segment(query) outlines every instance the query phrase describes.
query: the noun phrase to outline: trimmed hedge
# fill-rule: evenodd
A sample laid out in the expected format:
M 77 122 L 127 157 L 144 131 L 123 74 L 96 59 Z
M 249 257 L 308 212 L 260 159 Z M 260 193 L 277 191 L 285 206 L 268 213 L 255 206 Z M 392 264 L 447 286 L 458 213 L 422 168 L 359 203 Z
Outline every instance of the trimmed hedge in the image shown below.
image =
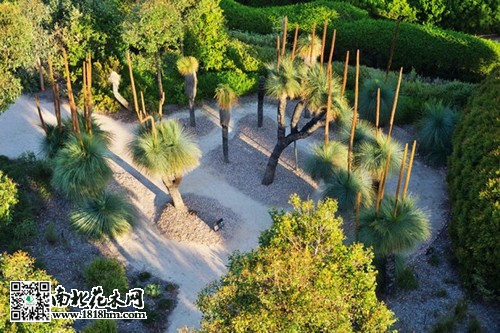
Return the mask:
M 407 71 L 414 67 L 418 74 L 431 77 L 440 77 L 446 79 L 457 79 L 466 81 L 477 82 L 486 77 L 500 60 L 500 44 L 462 33 L 444 30 L 427 26 L 401 22 L 398 38 L 396 42 L 392 68 L 404 67 Z M 386 68 L 395 26 L 395 22 L 384 20 L 365 19 L 356 21 L 341 21 L 335 27 L 337 31 L 336 56 L 342 59 L 348 49 L 353 55 L 357 48 L 361 50 L 361 62 L 369 67 Z
M 492 296 L 500 296 L 500 272 L 498 268 L 500 257 L 500 173 L 499 165 L 500 143 L 500 65 L 487 78 L 476 90 L 468 106 L 463 112 L 455 131 L 453 142 L 453 153 L 449 163 L 449 174 L 448 178 L 452 212 L 452 222 L 450 228 L 450 234 L 455 252 L 459 262 L 465 281 L 477 290 L 488 293 Z
M 224 12 L 229 29 L 247 31 L 263 34 L 268 34 L 274 31 L 281 31 L 282 19 L 287 15 L 289 24 L 288 30 L 292 32 L 295 28 L 295 24 L 299 24 L 302 30 L 310 31 L 314 22 L 318 25 L 318 31 L 322 26 L 325 19 L 330 23 L 340 20 L 358 20 L 368 17 L 368 13 L 363 10 L 346 3 L 321 0 L 309 3 L 301 3 L 294 5 L 281 6 L 277 7 L 256 8 L 243 5 L 233 0 L 222 0 L 220 5 Z
M 229 28 L 264 34 L 280 31 L 283 16 L 287 15 L 289 22 L 289 30 L 293 31 L 296 22 L 303 31 L 310 31 L 313 23 L 317 23 L 317 33 L 321 34 L 322 24 L 326 19 L 331 25 L 327 36 L 331 36 L 333 27 L 337 29 L 337 39 L 335 51 L 335 60 L 344 60 L 346 51 L 350 50 L 352 60 L 357 49 L 361 50 L 361 63 L 368 66 L 386 69 L 395 25 L 394 21 L 370 18 L 367 12 L 349 4 L 322 0 L 308 3 L 276 7 L 257 8 L 245 6 L 232 0 L 222 0 L 221 3 Z M 431 77 L 440 77 L 446 79 L 455 79 L 472 82 L 479 82 L 487 76 L 495 65 L 500 62 L 500 44 L 462 33 L 426 26 L 402 22 L 396 44 L 392 68 L 404 67 L 407 72 L 413 67 L 418 74 Z M 329 50 L 330 46 L 328 41 L 325 50 Z

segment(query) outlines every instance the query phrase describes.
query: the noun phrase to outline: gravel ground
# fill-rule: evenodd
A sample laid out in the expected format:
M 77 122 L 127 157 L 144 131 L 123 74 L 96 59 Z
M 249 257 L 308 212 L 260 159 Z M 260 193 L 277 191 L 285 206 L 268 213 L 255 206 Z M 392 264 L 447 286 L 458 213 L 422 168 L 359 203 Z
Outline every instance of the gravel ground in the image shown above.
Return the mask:
M 197 195 L 193 194 L 185 194 L 183 198 L 187 207 L 189 207 L 189 212 L 185 213 L 179 212 L 169 203 L 164 210 L 156 224 L 161 233 L 168 239 L 184 242 L 193 242 L 210 246 L 223 243 L 225 238 L 230 238 L 239 219 L 237 215 L 229 209 L 222 206 L 218 201 Z M 215 224 L 221 217 L 223 215 L 223 226 L 217 232 L 213 229 Z
M 263 127 L 258 129 L 255 125 L 255 115 L 249 115 L 242 118 L 238 123 L 238 131 L 229 142 L 229 164 L 224 163 L 221 146 L 202 156 L 202 164 L 211 169 L 218 175 L 222 175 L 227 182 L 245 194 L 265 204 L 280 207 L 285 207 L 291 193 L 298 193 L 303 199 L 312 195 L 318 185 L 300 168 L 296 171 L 294 170 L 293 145 L 289 146 L 283 153 L 276 171 L 274 182 L 268 186 L 260 185 L 266 168 L 268 157 L 276 142 L 276 127 L 272 119 L 265 117 Z M 299 164 L 302 164 L 305 154 L 299 154 Z

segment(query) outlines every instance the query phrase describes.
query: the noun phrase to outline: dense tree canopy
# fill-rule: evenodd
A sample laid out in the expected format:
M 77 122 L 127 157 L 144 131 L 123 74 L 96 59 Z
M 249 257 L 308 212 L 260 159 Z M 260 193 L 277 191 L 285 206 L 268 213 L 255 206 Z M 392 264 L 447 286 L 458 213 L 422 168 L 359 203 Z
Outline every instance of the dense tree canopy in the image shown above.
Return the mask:
M 335 201 L 328 199 L 315 205 L 312 201 L 301 201 L 296 194 L 289 200 L 293 208 L 292 212 L 272 211 L 273 226 L 261 235 L 259 248 L 247 254 L 235 253 L 230 257 L 229 272 L 217 282 L 207 287 L 199 296 L 198 305 L 203 313 L 202 332 L 245 332 L 249 331 L 268 332 L 354 332 L 386 332 L 394 321 L 394 315 L 375 295 L 375 272 L 372 265 L 372 253 L 360 244 L 343 245 L 342 219 L 335 216 L 337 205 Z

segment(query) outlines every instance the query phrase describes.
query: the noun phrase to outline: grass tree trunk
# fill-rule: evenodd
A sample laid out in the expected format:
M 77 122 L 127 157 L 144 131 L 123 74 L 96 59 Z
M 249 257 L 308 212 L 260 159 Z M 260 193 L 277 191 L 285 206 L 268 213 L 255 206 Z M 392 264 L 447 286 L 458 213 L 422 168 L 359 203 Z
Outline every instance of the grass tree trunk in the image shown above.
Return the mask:
M 229 163 L 230 162 L 229 160 L 228 141 L 228 128 L 227 126 L 223 126 L 222 129 L 222 133 L 223 151 L 224 161 L 225 163 Z
M 174 207 L 179 211 L 183 212 L 187 212 L 187 209 L 184 203 L 181 195 L 179 189 L 180 184 L 182 180 L 182 177 L 174 177 L 173 179 L 163 178 L 162 179 L 163 184 L 165 185 L 172 199 Z
M 287 96 L 285 95 L 279 99 L 278 111 L 277 114 L 277 118 L 278 128 L 277 133 L 278 141 L 282 140 L 285 136 L 286 132 L 286 122 L 285 117 L 287 102 Z
M 387 255 L 385 259 L 385 290 L 386 294 L 390 294 L 394 291 L 396 278 L 396 269 L 395 254 L 393 253 L 388 255 Z
M 286 139 L 281 139 L 278 143 L 274 148 L 272 153 L 268 161 L 268 162 L 264 176 L 262 182 L 263 185 L 269 185 L 273 183 L 276 170 L 279 160 L 279 159 L 281 155 L 284 150 L 289 144 Z
M 188 97 L 190 116 L 190 126 L 194 127 L 196 126 L 195 115 L 195 100 L 197 89 L 197 77 L 195 72 L 193 73 L 185 76 L 185 84 L 186 94 Z
M 265 92 L 265 79 L 264 75 L 259 77 L 258 96 L 258 103 L 257 110 L 258 122 L 258 126 L 259 128 L 263 126 L 263 108 Z

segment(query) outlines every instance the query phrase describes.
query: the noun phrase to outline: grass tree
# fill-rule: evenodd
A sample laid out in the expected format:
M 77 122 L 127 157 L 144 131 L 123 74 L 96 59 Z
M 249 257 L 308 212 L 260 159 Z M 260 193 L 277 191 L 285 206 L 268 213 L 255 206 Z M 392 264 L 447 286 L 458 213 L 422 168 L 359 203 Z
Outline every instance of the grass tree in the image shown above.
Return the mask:
M 367 79 L 364 83 L 360 90 L 358 111 L 359 110 L 360 117 L 376 124 L 377 106 L 377 92 L 380 88 L 380 102 L 379 125 L 384 126 L 388 124 L 390 120 L 393 103 L 395 95 L 393 86 L 388 82 L 384 82 L 378 79 Z
M 370 123 L 366 121 L 361 119 L 356 122 L 354 131 L 353 146 L 353 152 L 356 153 L 359 151 L 360 147 L 363 143 L 368 143 L 372 144 L 376 142 L 376 132 L 374 126 Z M 350 144 L 351 130 L 352 122 L 352 118 L 350 118 L 350 124 L 342 123 L 339 131 L 340 141 L 346 144 Z
M 360 211 L 360 223 L 359 240 L 368 247 L 372 247 L 375 254 L 385 262 L 385 276 L 386 290 L 391 291 L 395 280 L 396 270 L 395 256 L 413 249 L 422 242 L 426 240 L 430 237 L 430 227 L 428 217 L 417 207 L 414 199 L 410 196 L 396 200 L 396 196 L 386 196 L 381 202 L 378 211 L 373 207 L 365 208 Z
M 112 171 L 107 162 L 108 155 L 108 151 L 105 143 L 97 137 L 93 137 L 83 132 L 79 138 L 71 133 L 67 141 L 54 157 L 53 162 L 53 174 L 52 183 L 55 188 L 59 190 L 68 197 L 80 201 L 90 197 L 94 197 L 102 193 L 110 180 L 112 176 Z
M 346 168 L 342 168 L 333 172 L 332 176 L 325 180 L 325 188 L 322 196 L 337 199 L 339 211 L 348 212 L 353 210 L 356 204 L 356 200 L 358 193 L 361 193 L 362 205 L 368 207 L 373 201 L 374 195 L 372 189 L 371 179 L 367 173 L 362 169 L 354 170 L 349 170 Z
M 88 199 L 71 212 L 70 216 L 71 224 L 77 231 L 90 238 L 97 239 L 108 236 L 115 237 L 130 230 L 136 217 L 135 207 L 123 195 L 106 192 L 102 192 L 94 197 Z
M 326 146 L 323 144 L 316 144 L 312 146 L 311 154 L 306 161 L 305 168 L 312 178 L 316 180 L 320 179 L 325 180 L 331 177 L 334 173 L 340 169 L 347 169 L 347 163 L 348 147 L 341 143 L 336 141 L 330 141 Z
M 296 55 L 302 59 L 304 63 L 308 66 L 313 66 L 317 63 L 317 59 L 320 55 L 322 50 L 322 40 L 318 37 L 314 35 L 309 34 L 303 35 L 298 38 L 297 43 Z
M 421 149 L 426 155 L 427 160 L 433 164 L 438 165 L 445 165 L 448 157 L 452 151 L 452 134 L 459 117 L 458 113 L 448 106 L 443 105 L 442 101 L 433 100 L 426 103 L 423 117 L 419 121 L 417 125 L 417 134 Z
M 159 175 L 171 195 L 175 208 L 181 211 L 187 211 L 179 190 L 179 186 L 184 175 L 198 166 L 201 152 L 193 137 L 175 120 L 169 120 L 155 124 L 150 116 L 151 127 L 141 126 L 129 146 L 133 161 L 137 165 L 145 169 L 147 173 Z
M 177 66 L 178 70 L 185 78 L 185 82 L 184 89 L 189 101 L 190 117 L 190 124 L 193 128 L 196 126 L 195 117 L 195 108 L 194 110 L 195 103 L 195 99 L 197 91 L 197 73 L 199 65 L 197 59 L 192 56 L 187 56 L 180 58 L 177 62 Z
M 228 136 L 228 127 L 230 122 L 231 116 L 232 107 L 236 104 L 237 100 L 237 95 L 233 89 L 227 84 L 219 84 L 215 91 L 215 96 L 219 109 L 220 120 L 220 124 L 222 128 L 222 136 L 223 148 L 224 162 L 229 163 Z

